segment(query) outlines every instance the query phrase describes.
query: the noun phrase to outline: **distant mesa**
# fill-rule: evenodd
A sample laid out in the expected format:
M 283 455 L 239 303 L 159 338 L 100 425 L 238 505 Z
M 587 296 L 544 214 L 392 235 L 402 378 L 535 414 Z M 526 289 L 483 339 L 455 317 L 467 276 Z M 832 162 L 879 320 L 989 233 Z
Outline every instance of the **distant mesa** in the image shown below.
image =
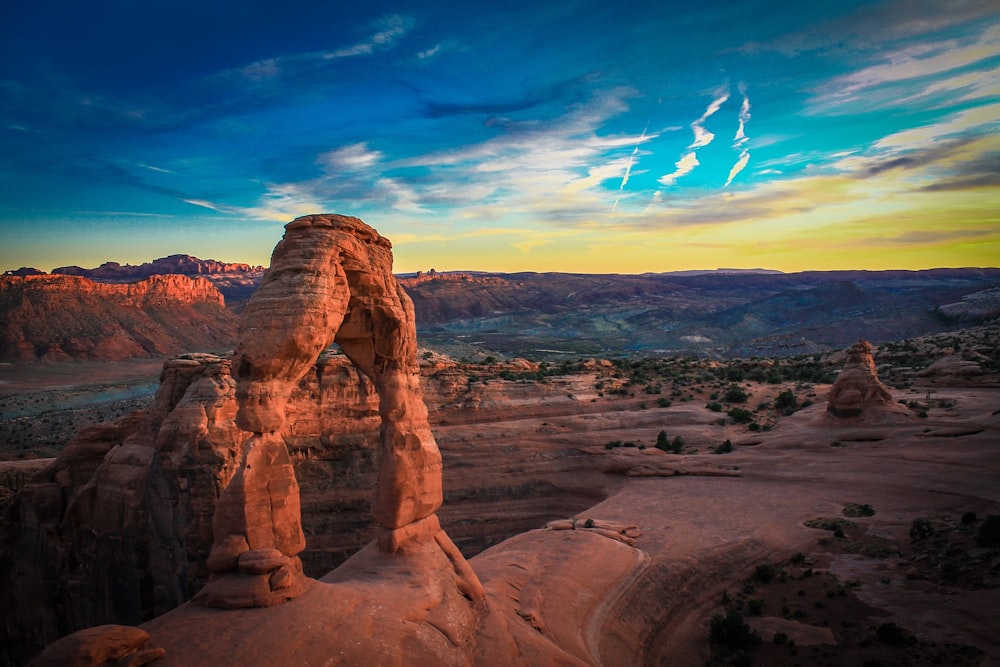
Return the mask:
M 22 361 L 61 361 L 83 359 L 107 361 L 172 354 L 193 350 L 211 351 L 229 348 L 235 339 L 237 316 L 226 307 L 221 292 L 207 278 L 178 275 L 151 276 L 128 284 L 105 284 L 81 276 L 33 274 L 20 276 L 0 276 L 0 359 Z
M 16 276 L 20 277 L 38 275 L 45 275 L 45 272 L 32 267 L 22 267 L 16 270 L 8 270 L 3 273 L 4 276 Z
M 66 266 L 53 269 L 52 274 L 81 276 L 104 282 L 130 281 L 156 275 L 178 274 L 187 275 L 245 274 L 263 271 L 263 267 L 250 265 L 245 263 L 225 263 L 213 259 L 203 260 L 189 255 L 175 254 L 138 265 L 121 264 L 117 262 L 106 262 L 95 269 L 87 269 L 77 266 Z

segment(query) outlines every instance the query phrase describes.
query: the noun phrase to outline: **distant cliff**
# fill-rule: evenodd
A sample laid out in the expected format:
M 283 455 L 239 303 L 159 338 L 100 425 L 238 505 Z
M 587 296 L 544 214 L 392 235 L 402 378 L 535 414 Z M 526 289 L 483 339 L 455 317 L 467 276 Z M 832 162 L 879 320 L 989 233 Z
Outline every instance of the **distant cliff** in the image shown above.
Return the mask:
M 52 270 L 53 275 L 76 275 L 103 282 L 118 281 L 130 281 L 155 275 L 179 274 L 184 275 L 205 275 L 262 272 L 262 268 L 243 263 L 225 263 L 213 259 L 203 260 L 189 255 L 175 254 L 138 265 L 122 265 L 116 262 L 107 262 L 94 269 L 87 269 L 76 266 L 59 267 Z
M 58 275 L 29 275 L 25 276 L 0 276 L 0 359 L 56 361 L 70 359 L 110 360 L 171 354 L 191 350 L 221 350 L 233 344 L 238 318 L 226 308 L 222 294 L 207 279 L 176 275 L 153 276 L 133 283 L 109 285 L 78 276 Z

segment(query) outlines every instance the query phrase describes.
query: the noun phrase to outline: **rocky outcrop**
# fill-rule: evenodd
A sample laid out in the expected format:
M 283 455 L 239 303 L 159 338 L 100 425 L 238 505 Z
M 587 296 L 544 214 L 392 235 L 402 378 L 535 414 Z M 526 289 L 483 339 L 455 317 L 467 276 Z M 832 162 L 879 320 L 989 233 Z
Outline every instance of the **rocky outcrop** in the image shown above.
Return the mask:
M 295 597 L 306 587 L 298 555 L 306 544 L 301 526 L 299 488 L 281 432 L 291 391 L 326 347 L 335 341 L 354 365 L 372 380 L 378 394 L 381 421 L 378 482 L 371 514 L 380 528 L 377 544 L 387 554 L 436 543 L 454 564 L 460 587 L 475 597 L 479 584 L 457 549 L 441 528 L 435 514 L 442 500 L 441 457 L 430 430 L 420 388 L 413 306 L 392 275 L 391 244 L 360 220 L 343 216 L 319 215 L 299 218 L 287 225 L 285 236 L 272 255 L 271 267 L 247 308 L 233 360 L 238 408 L 236 424 L 253 435 L 245 445 L 240 467 L 220 498 L 213 519 L 214 542 L 208 564 L 215 575 L 195 600 L 214 607 L 270 606 Z
M 866 413 L 890 413 L 907 414 L 907 410 L 896 403 L 887 387 L 879 380 L 872 352 L 872 346 L 868 341 L 860 340 L 847 350 L 847 357 L 844 366 L 830 390 L 828 397 L 827 412 L 833 416 L 843 418 L 860 416 Z
M 221 262 L 213 259 L 203 260 L 189 255 L 175 254 L 138 265 L 121 264 L 117 262 L 107 262 L 94 269 L 87 269 L 77 266 L 58 267 L 52 270 L 52 274 L 81 276 L 103 282 L 120 282 L 131 281 L 156 275 L 176 274 L 193 276 L 218 274 L 249 273 L 262 271 L 262 267 L 255 267 L 245 263 L 233 263 Z
M 0 359 L 57 361 L 71 359 L 114 360 L 136 357 L 173 354 L 193 350 L 217 350 L 231 346 L 235 336 L 237 319 L 225 306 L 221 293 L 206 279 L 175 275 L 154 277 L 128 284 L 106 284 L 71 276 L 38 275 L 18 277 L 0 276 Z

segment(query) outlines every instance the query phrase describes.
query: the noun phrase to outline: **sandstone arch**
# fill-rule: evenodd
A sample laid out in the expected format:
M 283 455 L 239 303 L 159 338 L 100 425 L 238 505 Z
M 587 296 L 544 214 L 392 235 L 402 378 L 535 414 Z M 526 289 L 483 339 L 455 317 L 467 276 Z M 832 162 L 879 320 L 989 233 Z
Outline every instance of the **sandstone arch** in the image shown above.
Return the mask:
M 292 389 L 326 347 L 336 341 L 348 358 L 373 381 L 380 398 L 380 465 L 372 512 L 379 529 L 378 544 L 383 552 L 394 553 L 413 545 L 437 544 L 452 562 L 468 596 L 482 597 L 482 587 L 454 545 L 440 527 L 435 513 L 442 503 L 441 456 L 427 422 L 427 410 L 420 393 L 415 322 L 412 302 L 393 277 L 391 243 L 359 219 L 340 215 L 311 215 L 292 220 L 272 255 L 271 266 L 245 312 L 233 361 L 238 407 L 237 426 L 254 434 L 245 446 L 241 466 L 219 499 L 213 519 L 214 542 L 208 564 L 215 576 L 195 599 L 212 607 L 272 606 L 297 596 L 308 584 L 297 556 L 305 546 L 300 517 L 299 490 L 285 444 L 278 433 L 285 423 L 285 407 Z

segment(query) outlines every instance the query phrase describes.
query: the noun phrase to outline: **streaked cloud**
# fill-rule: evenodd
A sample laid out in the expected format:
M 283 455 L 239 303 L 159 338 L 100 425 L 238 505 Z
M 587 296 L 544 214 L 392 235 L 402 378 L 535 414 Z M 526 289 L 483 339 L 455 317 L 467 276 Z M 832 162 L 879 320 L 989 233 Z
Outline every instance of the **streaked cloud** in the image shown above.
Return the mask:
M 659 183 L 666 185 L 672 185 L 676 182 L 678 178 L 682 177 L 690 173 L 696 167 L 700 164 L 694 151 L 692 151 L 682 156 L 675 164 L 675 169 L 672 173 L 665 175 L 659 179 Z
M 324 54 L 323 57 L 329 59 L 349 57 L 372 54 L 376 48 L 387 48 L 411 30 L 414 24 L 413 18 L 405 15 L 393 14 L 380 17 L 375 23 L 376 32 L 365 41 Z
M 726 188 L 731 184 L 733 180 L 747 165 L 750 158 L 749 150 L 743 150 L 740 154 L 738 159 L 729 172 L 727 179 L 723 187 Z
M 727 188 L 738 174 L 743 171 L 749 162 L 750 158 L 750 152 L 745 146 L 749 139 L 746 133 L 746 126 L 751 117 L 750 111 L 751 107 L 745 84 L 740 82 L 738 89 L 742 97 L 742 100 L 738 116 L 738 127 L 733 142 L 733 147 L 741 152 L 734 166 L 731 168 L 723 188 Z
M 718 112 L 721 107 L 729 98 L 730 94 L 727 88 L 724 87 L 715 92 L 716 97 L 708 106 L 702 116 L 691 124 L 691 128 L 694 134 L 694 139 L 688 148 L 694 150 L 709 145 L 714 139 L 715 135 L 706 129 L 704 125 L 707 120 L 713 115 Z

